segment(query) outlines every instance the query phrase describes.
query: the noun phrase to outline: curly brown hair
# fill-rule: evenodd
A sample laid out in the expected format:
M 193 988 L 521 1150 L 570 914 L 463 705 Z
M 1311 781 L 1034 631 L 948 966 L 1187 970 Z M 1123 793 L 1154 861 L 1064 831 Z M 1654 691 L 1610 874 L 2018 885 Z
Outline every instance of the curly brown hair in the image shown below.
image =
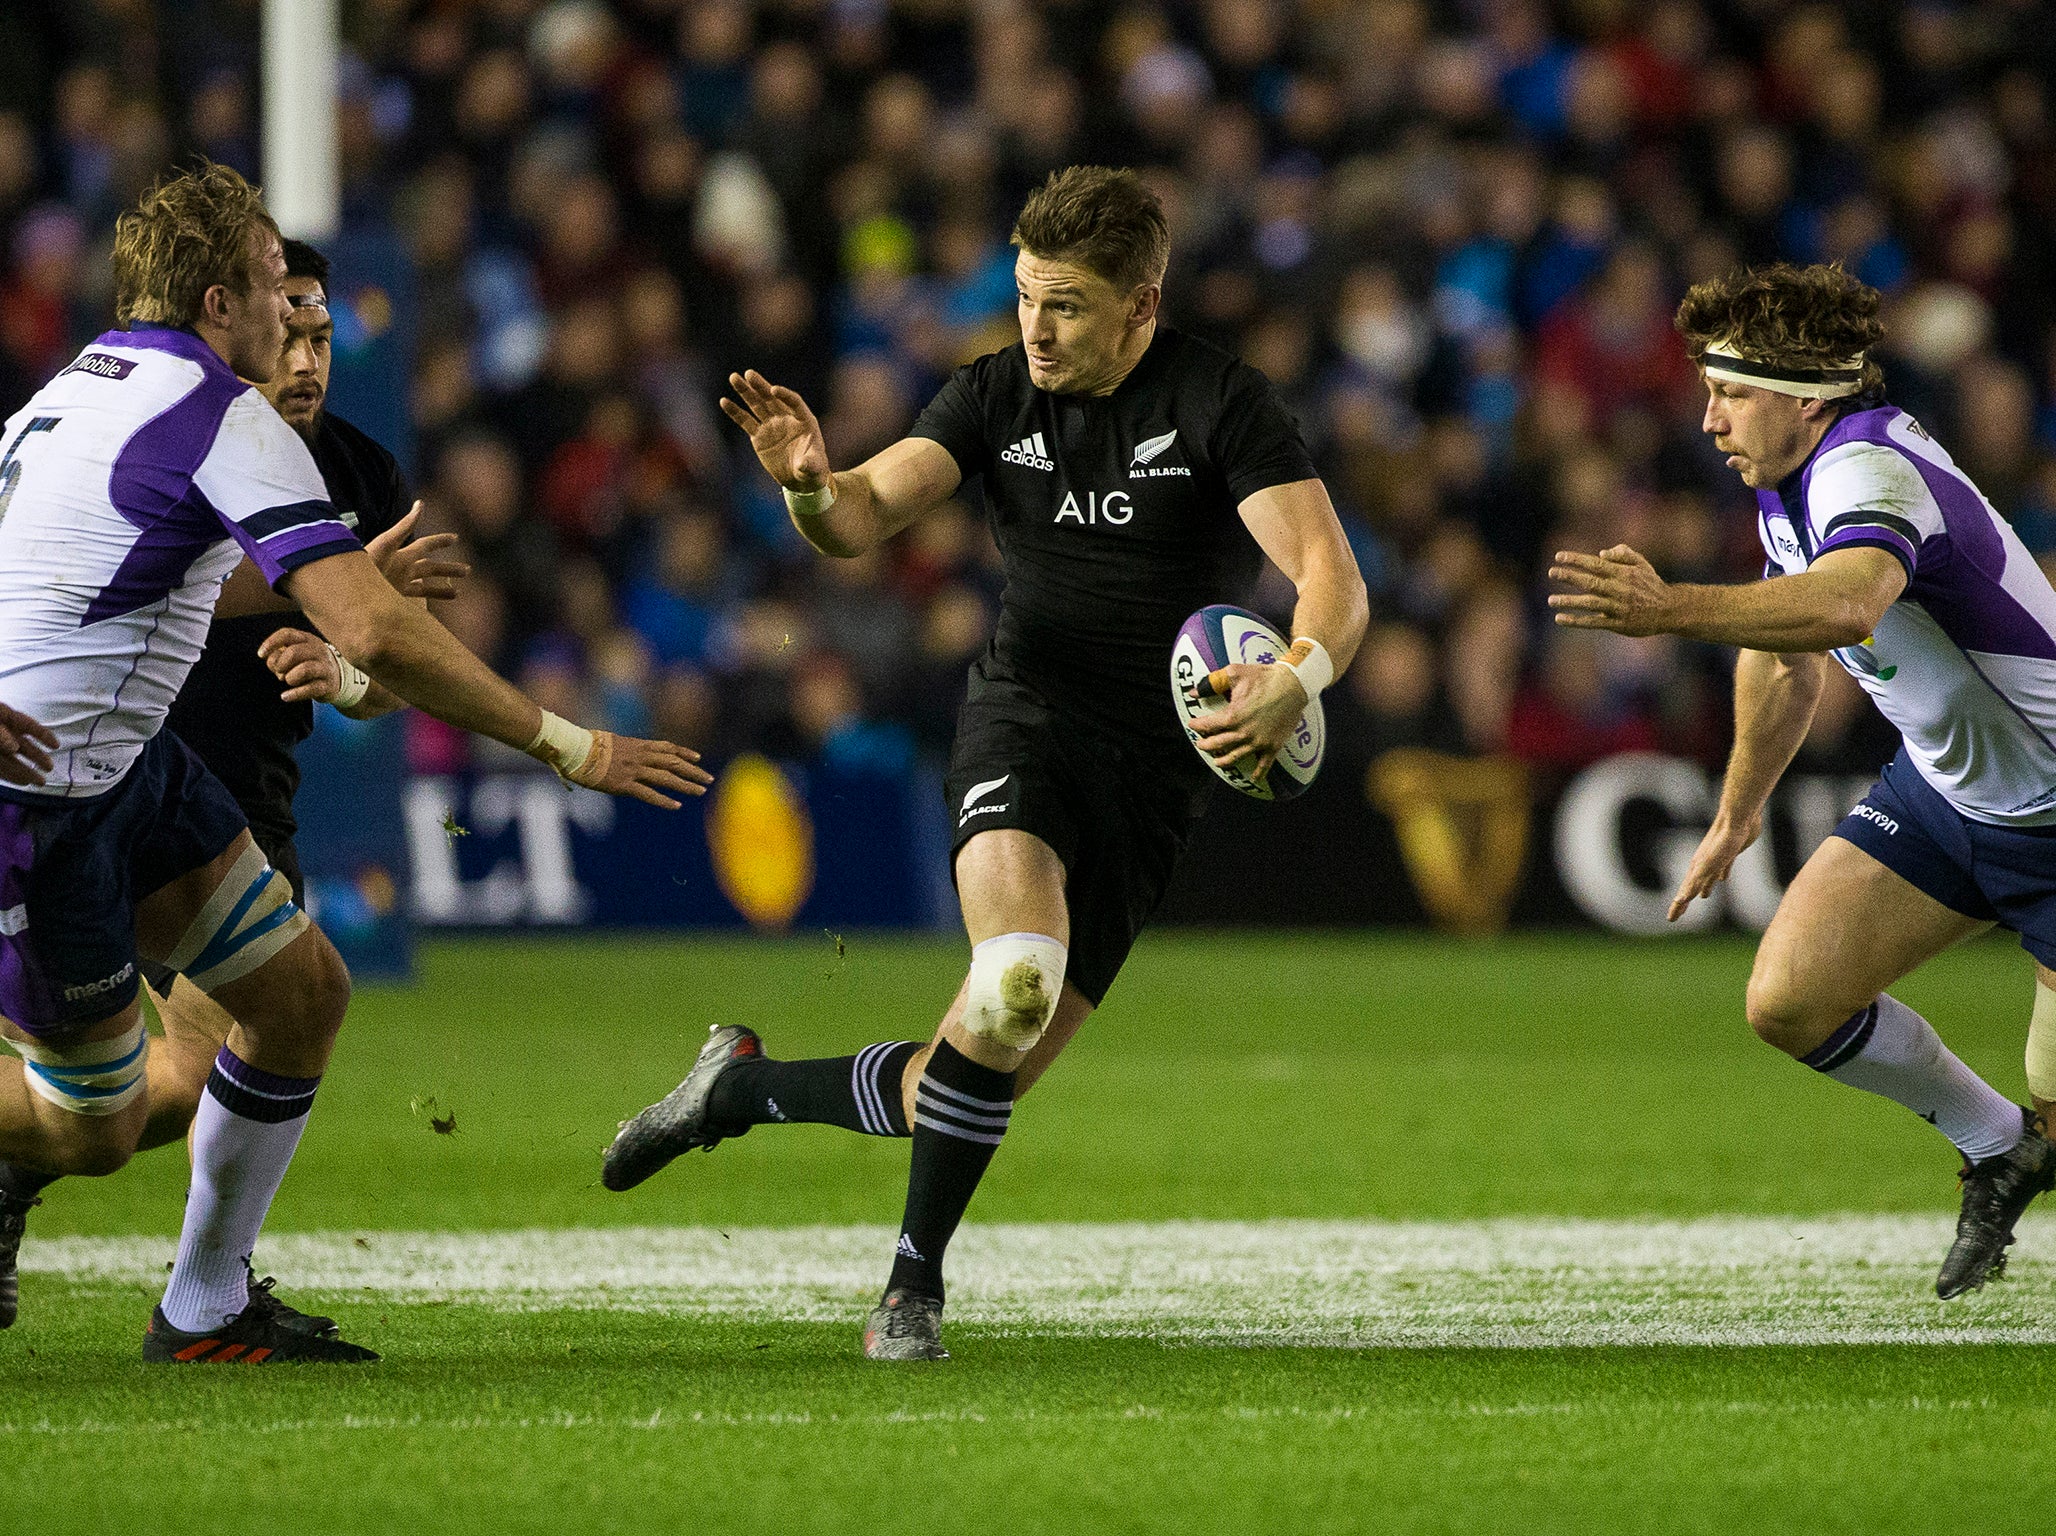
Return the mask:
M 1879 314 L 1881 295 L 1837 264 L 1794 265 L 1780 263 L 1742 270 L 1692 285 L 1678 308 L 1673 322 L 1696 363 L 1710 347 L 1733 348 L 1750 360 L 1778 367 L 1817 368 L 1830 366 L 1872 349 L 1885 333 Z M 1881 366 L 1866 357 L 1858 400 L 1879 395 L 1885 382 Z
M 1170 243 L 1167 223 L 1160 200 L 1134 171 L 1074 165 L 1055 172 L 1029 197 L 1012 231 L 1012 245 L 1044 259 L 1075 262 L 1111 282 L 1125 292 L 1144 284 L 1161 282 L 1167 269 Z
M 122 325 L 135 321 L 190 327 L 202 317 L 205 291 L 220 283 L 240 295 L 249 291 L 252 229 L 278 236 L 278 227 L 264 206 L 261 192 L 231 167 L 204 160 L 161 181 L 143 194 L 135 208 L 117 218 L 112 259 L 116 285 L 116 317 Z

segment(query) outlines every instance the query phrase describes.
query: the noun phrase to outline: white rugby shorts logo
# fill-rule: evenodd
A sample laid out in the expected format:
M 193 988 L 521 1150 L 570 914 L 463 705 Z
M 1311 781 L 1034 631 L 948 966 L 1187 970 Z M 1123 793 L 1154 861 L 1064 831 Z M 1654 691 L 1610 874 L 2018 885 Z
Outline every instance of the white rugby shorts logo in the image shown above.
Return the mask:
M 25 931 L 28 926 L 28 917 L 25 903 L 0 910 L 0 936 L 15 936 Z
M 1054 462 L 1048 456 L 1043 434 L 1037 431 L 1004 450 L 1000 456 L 1002 462 L 1045 471 L 1054 471 Z
M 1153 463 L 1172 447 L 1179 433 L 1175 428 L 1168 432 L 1141 442 L 1135 449 L 1129 472 L 1129 478 L 1178 477 L 1189 477 L 1192 473 L 1189 467 L 1181 465 L 1157 465 Z
M 1896 835 L 1899 825 L 1896 819 L 1866 802 L 1858 804 L 1849 814 L 1853 817 L 1869 820 L 1877 824 L 1889 835 Z
M 1011 777 L 1010 773 L 997 778 L 975 784 L 966 794 L 960 806 L 959 827 L 963 825 L 976 815 L 1000 812 L 1009 808 L 1010 802 L 989 805 L 980 803 L 1005 784 Z

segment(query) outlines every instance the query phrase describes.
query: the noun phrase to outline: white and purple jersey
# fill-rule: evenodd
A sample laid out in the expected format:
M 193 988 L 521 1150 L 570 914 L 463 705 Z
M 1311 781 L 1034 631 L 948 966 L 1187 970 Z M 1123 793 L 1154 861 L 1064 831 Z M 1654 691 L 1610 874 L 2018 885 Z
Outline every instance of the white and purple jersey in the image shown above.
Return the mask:
M 158 729 L 205 642 L 220 584 L 246 553 L 273 585 L 297 565 L 362 546 L 336 515 L 308 447 L 255 388 L 243 383 L 205 342 L 183 329 L 143 326 L 100 336 L 8 422 L 0 436 L 0 700 L 45 723 L 59 737 L 53 770 L 39 794 L 94 797 L 118 783 Z
M 1904 411 L 1884 406 L 1846 414 L 1831 427 L 1803 469 L 1775 490 L 1758 490 L 1760 532 L 1768 558 L 1765 576 L 1801 573 L 1825 553 L 1856 546 L 1885 548 L 1905 565 L 1910 583 L 1863 643 L 1833 653 L 1902 734 L 1907 755 L 1926 781 L 1966 818 L 2005 827 L 2056 824 L 2056 593 L 2012 529 L 1928 433 Z

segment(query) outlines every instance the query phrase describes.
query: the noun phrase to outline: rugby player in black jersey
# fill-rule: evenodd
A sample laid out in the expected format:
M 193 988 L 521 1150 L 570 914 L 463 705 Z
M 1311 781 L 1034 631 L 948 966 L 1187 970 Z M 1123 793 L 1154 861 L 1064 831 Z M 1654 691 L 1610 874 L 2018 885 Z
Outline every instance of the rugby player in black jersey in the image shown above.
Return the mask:
M 1298 588 L 1290 658 L 1216 674 L 1225 705 L 1199 720 L 1200 744 L 1219 761 L 1268 768 L 1309 701 L 1353 655 L 1368 619 L 1365 589 L 1337 518 L 1294 424 L 1261 373 L 1158 320 L 1169 241 L 1159 201 L 1132 172 L 1076 167 L 1057 173 L 1028 201 L 1014 229 L 1021 343 L 958 370 L 905 438 L 854 469 L 833 473 L 817 419 L 801 397 L 753 372 L 732 376 L 724 407 L 783 490 L 799 532 L 825 555 L 855 557 L 947 501 L 964 481 L 979 475 L 1007 577 L 995 639 L 972 669 L 945 786 L 955 830 L 952 867 L 973 953 L 969 974 L 931 1042 L 884 1042 L 850 1058 L 775 1063 L 748 1028 L 717 1027 L 679 1089 L 626 1124 L 605 1157 L 604 1183 L 625 1190 L 677 1155 L 767 1123 L 812 1122 L 913 1139 L 908 1197 L 887 1292 L 863 1334 L 871 1359 L 942 1359 L 943 1253 L 1021 1098 L 1104 998 L 1137 934 L 1162 898 L 1211 777 L 1192 752 L 1168 696 L 1168 659 L 1179 624 L 1196 608 L 1246 595 L 1267 554 Z
M 356 718 L 372 718 L 402 704 L 306 630 L 306 617 L 271 590 L 247 559 L 225 585 L 203 650 L 165 722 L 224 784 L 244 812 L 258 847 L 304 907 L 303 877 L 294 843 L 293 801 L 300 781 L 294 750 L 312 732 L 314 700 L 329 702 Z M 420 508 L 410 509 L 404 478 L 395 456 L 361 430 L 325 408 L 334 327 L 327 296 L 329 260 L 306 242 L 284 239 L 285 295 L 292 306 L 282 363 L 259 389 L 310 447 L 339 515 L 357 533 L 395 588 L 415 599 L 450 596 L 468 568 L 449 556 L 453 533 L 408 541 Z M 147 961 L 142 968 L 166 1032 L 158 1057 L 171 1065 L 151 1074 L 149 1121 L 139 1147 L 147 1149 L 180 1139 L 190 1125 L 211 1069 L 234 1021 L 192 982 Z M 13 1324 L 17 1306 L 15 1267 L 28 1211 L 54 1176 L 0 1162 L 0 1328 Z M 304 661 L 317 676 L 286 700 L 268 654 L 285 670 Z

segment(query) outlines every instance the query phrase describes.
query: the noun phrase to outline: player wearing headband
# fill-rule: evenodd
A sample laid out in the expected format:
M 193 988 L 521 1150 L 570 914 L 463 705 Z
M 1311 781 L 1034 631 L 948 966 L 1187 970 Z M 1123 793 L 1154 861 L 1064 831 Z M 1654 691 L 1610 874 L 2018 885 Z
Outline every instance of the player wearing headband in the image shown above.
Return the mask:
M 2042 1119 L 2056 1093 L 2056 593 L 2016 535 L 1919 422 L 1885 402 L 1882 371 L 1869 355 L 1882 337 L 1878 293 L 1836 267 L 1779 265 L 1694 285 L 1675 318 L 1710 392 L 1703 427 L 1757 497 L 1765 579 L 1741 587 L 1669 584 L 1626 545 L 1592 555 L 1558 552 L 1550 575 L 1572 589 L 1549 598 L 1558 623 L 1631 635 L 1671 634 L 1738 647 L 1735 742 L 1715 817 L 1669 910 L 1673 921 L 1718 883 L 1761 832 L 1763 804 L 1808 731 L 1831 655 L 1900 731 L 1903 743 L 1877 783 L 1795 877 L 1760 945 L 1746 995 L 1748 1020 L 1763 1039 L 1831 1078 L 1902 1103 L 1949 1138 L 1963 1155 L 1961 1217 L 1936 1290 L 1951 1298 L 2002 1272 L 2018 1216 L 2056 1177 L 2056 1153 Z M 2023 1111 L 1955 1057 L 1924 1018 L 1883 990 L 1950 945 L 1997 923 L 2019 933 L 2039 976 L 2026 1057 L 2034 1111 Z

